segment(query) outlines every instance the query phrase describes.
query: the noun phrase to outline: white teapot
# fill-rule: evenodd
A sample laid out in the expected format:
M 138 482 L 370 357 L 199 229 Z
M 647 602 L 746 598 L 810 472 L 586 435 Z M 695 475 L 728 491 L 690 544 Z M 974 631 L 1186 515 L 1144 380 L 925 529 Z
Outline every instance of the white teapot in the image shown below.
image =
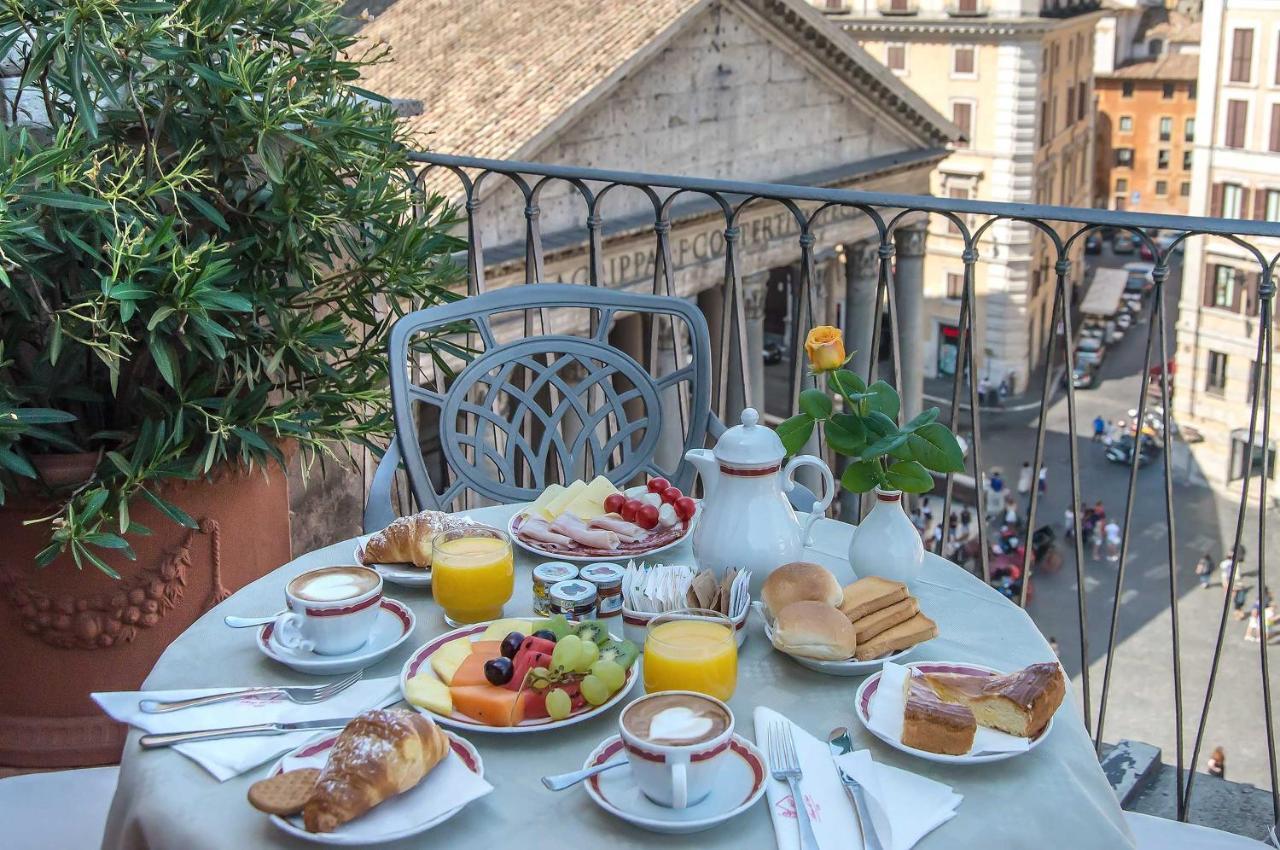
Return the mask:
M 811 455 L 800 455 L 783 465 L 786 454 L 782 441 L 772 429 L 759 423 L 759 413 L 749 407 L 742 412 L 741 424 L 725 430 L 713 450 L 691 449 L 684 456 L 695 466 L 704 483 L 704 501 L 692 543 L 697 564 L 720 572 L 729 567 L 752 570 L 752 592 L 757 592 L 766 575 L 781 565 L 800 559 L 814 521 L 824 515 L 836 492 L 832 474 L 823 460 Z M 785 495 L 795 488 L 794 471 L 805 465 L 816 466 L 824 480 L 823 494 L 802 524 Z

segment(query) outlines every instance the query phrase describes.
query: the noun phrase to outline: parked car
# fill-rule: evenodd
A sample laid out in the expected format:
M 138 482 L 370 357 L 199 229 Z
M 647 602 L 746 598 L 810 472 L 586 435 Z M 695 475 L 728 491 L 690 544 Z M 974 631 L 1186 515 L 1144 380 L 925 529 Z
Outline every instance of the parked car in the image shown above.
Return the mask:
M 1133 325 L 1133 315 L 1126 310 L 1120 310 L 1114 317 L 1117 327 L 1122 330 L 1126 331 Z
M 1144 295 L 1149 294 L 1154 288 L 1154 280 L 1153 276 L 1154 262 L 1138 262 L 1125 263 L 1124 268 L 1128 275 L 1125 292 L 1137 292 Z
M 784 355 L 784 350 L 782 345 L 779 341 L 773 340 L 765 340 L 763 347 L 763 359 L 765 365 L 775 365 L 782 362 Z
M 1084 248 L 1085 253 L 1091 255 L 1101 254 L 1103 243 L 1102 237 L 1096 232 L 1092 232 L 1086 238 Z
M 1097 365 L 1101 363 L 1106 351 L 1106 345 L 1100 337 L 1086 336 L 1081 336 L 1077 343 L 1076 349 L 1077 353 L 1077 362 L 1088 362 Z
M 1090 389 L 1096 386 L 1098 382 L 1098 369 L 1096 364 L 1089 362 L 1083 362 L 1078 359 L 1072 371 L 1071 379 L 1075 389 Z M 1065 388 L 1066 380 L 1065 373 L 1061 382 Z
M 1118 463 L 1127 464 L 1133 463 L 1134 439 L 1131 435 L 1126 434 L 1114 441 L 1105 451 L 1105 456 L 1107 460 Z M 1144 435 L 1141 440 L 1138 461 L 1139 466 L 1145 466 L 1159 454 L 1159 444 L 1152 438 Z
M 1154 255 L 1150 247 L 1147 242 L 1141 240 L 1137 240 L 1139 256 L 1145 260 L 1154 260 Z
M 1173 231 L 1163 231 L 1153 236 L 1153 239 L 1158 247 L 1168 255 L 1171 245 L 1174 253 L 1181 253 L 1185 250 L 1186 240 L 1175 242 L 1181 234 Z
M 1127 233 L 1117 233 L 1112 240 L 1112 252 L 1116 254 L 1130 254 L 1134 253 L 1135 247 L 1133 237 Z

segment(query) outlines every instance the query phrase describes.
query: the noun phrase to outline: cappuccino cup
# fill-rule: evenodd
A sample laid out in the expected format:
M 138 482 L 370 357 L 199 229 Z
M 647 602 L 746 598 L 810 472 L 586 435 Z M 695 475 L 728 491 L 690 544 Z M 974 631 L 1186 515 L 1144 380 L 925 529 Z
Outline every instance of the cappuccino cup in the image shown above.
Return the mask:
M 336 566 L 310 570 L 297 576 L 288 583 L 285 592 L 287 610 L 274 621 L 274 639 L 284 648 L 323 655 L 343 655 L 356 651 L 365 645 L 370 637 L 377 619 L 383 594 L 383 579 L 377 571 L 363 566 Z
M 683 809 L 701 802 L 711 791 L 728 751 L 734 728 L 733 714 L 726 704 L 710 696 L 690 691 L 665 691 L 646 695 L 627 706 L 619 717 L 620 734 L 634 781 L 643 794 L 656 804 L 676 809 Z

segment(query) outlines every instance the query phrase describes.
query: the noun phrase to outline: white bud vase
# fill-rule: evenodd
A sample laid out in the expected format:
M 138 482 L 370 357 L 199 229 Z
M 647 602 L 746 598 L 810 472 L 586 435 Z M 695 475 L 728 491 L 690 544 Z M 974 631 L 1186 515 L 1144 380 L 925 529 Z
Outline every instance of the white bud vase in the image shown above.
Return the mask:
M 910 584 L 921 572 L 924 555 L 923 543 L 919 533 L 903 509 L 901 491 L 875 488 L 875 505 L 855 528 L 849 550 L 850 565 L 856 577 L 877 576 Z

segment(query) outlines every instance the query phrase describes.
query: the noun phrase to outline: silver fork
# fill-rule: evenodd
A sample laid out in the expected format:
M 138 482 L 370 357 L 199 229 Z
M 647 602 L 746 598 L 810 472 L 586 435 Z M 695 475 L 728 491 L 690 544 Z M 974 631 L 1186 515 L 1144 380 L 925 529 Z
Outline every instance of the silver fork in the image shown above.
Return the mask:
M 800 783 L 803 776 L 799 763 L 789 722 L 779 721 L 772 725 L 769 735 L 769 766 L 773 780 L 787 782 L 791 791 L 798 824 L 801 850 L 818 850 L 818 844 L 809 818 Z
M 249 688 L 177 701 L 163 702 L 147 699 L 140 701 L 139 708 L 142 712 L 155 714 L 164 713 L 236 699 L 246 696 L 283 695 L 292 702 L 298 704 L 315 704 L 331 698 L 362 679 L 363 671 L 359 670 L 344 678 L 318 686 L 274 687 Z

